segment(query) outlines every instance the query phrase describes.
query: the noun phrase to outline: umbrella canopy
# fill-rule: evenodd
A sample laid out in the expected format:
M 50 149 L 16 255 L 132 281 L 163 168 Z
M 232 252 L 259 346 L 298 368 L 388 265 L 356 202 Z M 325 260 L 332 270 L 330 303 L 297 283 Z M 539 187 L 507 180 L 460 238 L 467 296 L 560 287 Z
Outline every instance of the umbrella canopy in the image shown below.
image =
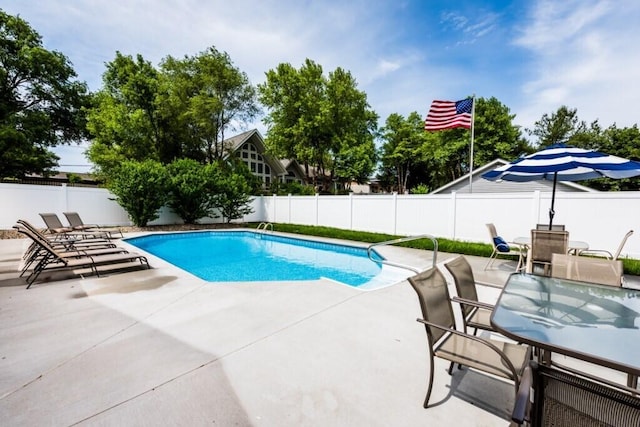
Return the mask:
M 520 182 L 539 180 L 553 180 L 553 188 L 551 206 L 549 213 L 549 230 L 553 221 L 556 185 L 556 181 L 578 181 L 606 177 L 617 179 L 627 178 L 640 175 L 640 162 L 638 162 L 599 152 L 570 146 L 563 144 L 555 144 L 543 150 L 523 157 L 513 162 L 485 173 L 481 176 L 488 180 L 495 181 L 502 180 Z

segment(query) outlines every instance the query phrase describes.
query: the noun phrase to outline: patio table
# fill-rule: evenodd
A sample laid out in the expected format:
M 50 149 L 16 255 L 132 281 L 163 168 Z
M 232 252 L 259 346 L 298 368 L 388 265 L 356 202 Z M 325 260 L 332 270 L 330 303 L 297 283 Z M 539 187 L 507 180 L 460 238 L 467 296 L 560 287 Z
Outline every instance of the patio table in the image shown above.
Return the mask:
M 510 338 L 538 348 L 543 356 L 543 363 L 550 363 L 550 353 L 558 353 L 619 371 L 627 374 L 627 386 L 636 388 L 640 372 L 640 290 L 608 286 L 529 274 L 513 273 L 508 279 L 491 315 L 491 324 L 497 331 Z

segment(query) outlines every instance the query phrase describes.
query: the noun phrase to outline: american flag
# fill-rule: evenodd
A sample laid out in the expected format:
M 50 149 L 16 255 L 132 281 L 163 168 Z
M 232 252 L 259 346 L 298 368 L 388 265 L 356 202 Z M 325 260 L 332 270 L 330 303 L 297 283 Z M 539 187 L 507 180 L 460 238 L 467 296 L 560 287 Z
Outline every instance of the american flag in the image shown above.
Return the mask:
M 433 131 L 457 128 L 460 127 L 469 129 L 471 127 L 473 98 L 456 101 L 446 101 L 434 100 L 432 103 L 425 121 L 425 131 Z

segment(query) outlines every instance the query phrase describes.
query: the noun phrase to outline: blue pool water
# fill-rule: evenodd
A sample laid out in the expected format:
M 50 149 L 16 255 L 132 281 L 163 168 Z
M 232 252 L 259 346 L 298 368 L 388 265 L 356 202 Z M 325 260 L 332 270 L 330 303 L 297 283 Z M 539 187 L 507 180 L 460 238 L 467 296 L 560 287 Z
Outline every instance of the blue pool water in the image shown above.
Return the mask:
M 210 231 L 198 232 L 158 234 L 126 239 L 127 242 L 203 279 L 212 282 L 313 280 L 326 278 L 352 286 L 378 287 L 394 283 L 406 277 L 406 273 L 390 272 L 388 267 L 383 267 L 368 258 L 366 249 L 246 231 Z

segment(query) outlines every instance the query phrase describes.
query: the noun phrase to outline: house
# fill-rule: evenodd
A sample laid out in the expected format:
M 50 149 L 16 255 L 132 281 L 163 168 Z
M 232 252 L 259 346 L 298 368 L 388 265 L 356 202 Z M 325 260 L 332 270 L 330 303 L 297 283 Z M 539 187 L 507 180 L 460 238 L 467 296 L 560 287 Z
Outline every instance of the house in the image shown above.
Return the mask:
M 223 146 L 227 150 L 236 154 L 239 159 L 246 163 L 252 173 L 258 177 L 262 182 L 264 188 L 269 188 L 272 182 L 285 180 L 288 172 L 282 162 L 278 159 L 266 153 L 266 149 L 264 140 L 257 129 L 253 129 L 224 140 Z
M 291 183 L 295 182 L 301 184 L 306 184 L 306 179 L 304 170 L 296 160 L 282 159 L 280 161 L 282 165 L 286 170 L 286 174 L 283 181 L 285 183 Z
M 430 194 L 446 194 L 454 192 L 459 193 L 503 193 L 526 192 L 540 191 L 541 192 L 552 192 L 553 188 L 553 182 L 546 180 L 539 180 L 524 182 L 498 181 L 491 181 L 484 179 L 481 175 L 491 170 L 510 163 L 502 159 L 496 159 L 491 162 L 474 170 L 472 174 L 471 187 L 470 192 L 469 173 L 431 192 Z M 562 181 L 558 181 L 556 187 L 556 192 L 597 192 L 597 190 L 572 182 Z

